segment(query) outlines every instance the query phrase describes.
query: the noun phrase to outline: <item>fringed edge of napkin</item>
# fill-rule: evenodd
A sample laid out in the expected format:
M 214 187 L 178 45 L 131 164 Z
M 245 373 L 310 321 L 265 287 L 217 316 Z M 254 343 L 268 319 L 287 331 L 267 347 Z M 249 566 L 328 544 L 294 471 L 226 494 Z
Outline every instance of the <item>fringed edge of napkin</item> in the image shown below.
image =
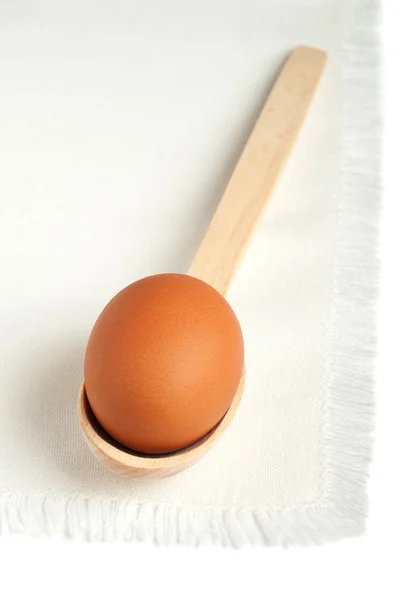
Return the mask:
M 131 500 L 117 500 L 76 496 L 68 498 L 50 493 L 40 496 L 0 495 L 0 530 L 19 532 L 35 535 L 59 535 L 92 541 L 134 540 L 170 544 L 178 543 L 194 546 L 205 543 L 239 547 L 247 544 L 264 545 L 278 545 L 315 544 L 361 534 L 364 530 L 367 510 L 366 485 L 372 445 L 375 341 L 375 309 L 378 292 L 378 229 L 380 206 L 379 172 L 380 156 L 380 121 L 377 114 L 379 81 L 380 50 L 377 30 L 380 14 L 377 0 L 353 0 L 355 13 L 350 35 L 343 48 L 345 93 L 342 196 L 329 350 L 331 360 L 324 433 L 328 448 L 323 496 L 318 503 L 277 513 L 261 509 L 243 508 L 235 510 L 164 505 L 140 505 Z

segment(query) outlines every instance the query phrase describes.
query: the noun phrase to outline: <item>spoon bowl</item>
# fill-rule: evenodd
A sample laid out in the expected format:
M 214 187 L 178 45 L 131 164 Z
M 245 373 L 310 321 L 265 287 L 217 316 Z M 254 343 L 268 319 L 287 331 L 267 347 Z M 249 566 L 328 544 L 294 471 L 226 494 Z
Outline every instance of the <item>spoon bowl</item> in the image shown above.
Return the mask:
M 123 476 L 137 479 L 152 480 L 163 478 L 173 475 L 189 467 L 202 457 L 218 440 L 234 418 L 243 395 L 245 375 L 243 374 L 237 391 L 232 403 L 224 416 L 214 428 L 194 444 L 175 452 L 163 455 L 148 455 L 135 452 L 119 444 L 109 436 L 97 421 L 91 409 L 87 398 L 84 383 L 80 388 L 78 400 L 78 413 L 80 426 L 87 442 L 92 452 L 105 467 Z

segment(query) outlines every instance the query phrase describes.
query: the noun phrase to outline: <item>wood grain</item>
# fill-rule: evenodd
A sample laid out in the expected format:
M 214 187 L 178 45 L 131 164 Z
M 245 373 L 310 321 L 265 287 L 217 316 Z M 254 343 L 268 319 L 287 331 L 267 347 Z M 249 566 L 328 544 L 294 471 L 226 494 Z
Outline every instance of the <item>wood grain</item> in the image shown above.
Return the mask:
M 302 124 L 306 116 L 326 63 L 326 54 L 320 50 L 307 47 L 299 47 L 291 54 L 277 80 L 258 119 L 228 184 L 220 203 L 190 269 L 189 274 L 204 280 L 225 295 L 260 219 L 277 183 L 295 142 Z

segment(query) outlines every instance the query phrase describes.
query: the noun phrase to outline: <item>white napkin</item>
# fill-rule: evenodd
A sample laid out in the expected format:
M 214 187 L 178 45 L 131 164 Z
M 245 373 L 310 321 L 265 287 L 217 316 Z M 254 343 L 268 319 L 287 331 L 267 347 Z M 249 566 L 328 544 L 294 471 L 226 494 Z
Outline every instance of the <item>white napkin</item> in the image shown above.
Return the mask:
M 151 539 L 161 543 L 278 544 L 319 542 L 360 533 L 364 527 L 366 474 L 370 443 L 372 391 L 371 373 L 374 348 L 372 315 L 376 292 L 377 155 L 375 2 L 371 0 L 124 1 L 48 2 L 20 2 L 0 9 L 1 96 L 0 185 L 0 527 L 35 534 L 60 534 L 89 539 Z M 108 300 L 125 285 L 147 274 L 187 270 L 271 85 L 290 50 L 303 43 L 327 50 L 330 61 L 311 111 L 284 176 L 232 287 L 229 299 L 240 320 L 246 343 L 247 382 L 244 397 L 235 421 L 217 446 L 195 466 L 167 480 L 139 483 L 108 472 L 92 456 L 79 431 L 76 409 L 85 345 L 93 323 Z

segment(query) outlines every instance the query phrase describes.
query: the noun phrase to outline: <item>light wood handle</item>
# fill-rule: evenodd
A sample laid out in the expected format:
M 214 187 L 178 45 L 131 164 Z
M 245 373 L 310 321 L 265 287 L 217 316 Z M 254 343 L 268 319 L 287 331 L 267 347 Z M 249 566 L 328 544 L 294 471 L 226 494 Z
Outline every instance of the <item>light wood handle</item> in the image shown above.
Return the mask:
M 310 105 L 326 63 L 326 55 L 322 50 L 306 47 L 298 47 L 288 58 L 269 96 L 240 158 L 190 269 L 189 274 L 205 281 L 217 289 L 221 294 L 225 295 L 243 256 L 257 224 L 273 191 L 297 137 Z

